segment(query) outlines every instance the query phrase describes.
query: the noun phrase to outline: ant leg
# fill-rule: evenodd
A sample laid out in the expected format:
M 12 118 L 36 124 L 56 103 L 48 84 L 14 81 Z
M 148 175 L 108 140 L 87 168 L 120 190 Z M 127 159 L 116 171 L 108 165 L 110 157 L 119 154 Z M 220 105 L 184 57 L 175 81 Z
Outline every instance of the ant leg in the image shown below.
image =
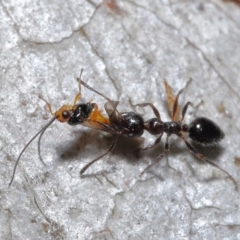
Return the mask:
M 197 149 L 192 146 L 181 134 L 180 136 L 184 141 L 189 151 L 193 154 L 199 159 L 204 161 L 213 166 L 217 168 L 226 174 L 234 184 L 235 186 L 236 191 L 238 188 L 236 180 L 226 171 L 219 166 L 215 163 L 206 158 L 203 154 L 199 153 Z
M 108 101 L 107 103 L 111 104 L 111 108 L 113 108 L 115 112 L 116 111 L 120 116 L 120 114 L 116 108 L 117 105 L 114 104 L 118 103 L 117 104 L 119 103 L 116 101 L 114 101 L 109 98 L 103 94 L 91 87 L 86 83 L 85 82 L 81 80 L 80 84 L 84 86 L 90 90 L 96 93 L 104 98 Z
M 108 154 L 112 151 L 115 146 L 117 141 L 121 135 L 122 135 L 124 130 L 121 131 L 121 132 L 117 134 L 117 135 L 110 146 L 109 147 L 107 151 L 105 153 L 98 157 L 93 160 L 87 164 L 81 169 L 80 174 L 81 175 L 93 164 Z
M 140 177 L 150 168 L 161 160 L 168 152 L 170 148 L 169 149 L 169 145 L 168 140 L 170 135 L 168 135 L 166 141 L 165 145 L 165 149 L 162 154 L 158 157 L 156 161 L 155 161 L 146 168 L 140 173 Z
M 83 69 L 81 69 L 80 73 L 78 79 L 77 77 L 79 87 L 79 91 L 74 100 L 74 105 L 80 100 L 81 96 L 81 80 L 82 82 L 81 78 L 83 71 Z
M 131 103 L 132 106 L 135 107 L 143 107 L 150 106 L 152 109 L 154 113 L 154 114 L 156 117 L 157 118 L 160 120 L 161 120 L 160 114 L 158 110 L 156 108 L 152 103 L 145 103 L 137 104 L 135 105 Z
M 197 116 L 196 113 L 200 107 L 200 106 L 204 104 L 204 100 L 201 100 L 195 107 L 194 105 L 194 110 L 195 108 L 193 115 L 196 119 Z
M 182 116 L 181 121 L 185 120 L 184 119 L 185 114 L 187 111 L 189 105 L 190 105 L 196 109 L 196 111 L 199 107 L 199 106 L 203 104 L 203 100 L 202 100 L 195 106 L 193 106 L 192 102 L 188 101 L 184 106 L 182 110 Z
M 182 110 L 182 117 L 180 121 L 182 122 L 183 121 L 187 110 L 189 105 L 193 106 L 192 102 L 188 101 L 184 106 Z
M 144 148 L 141 148 L 137 149 L 138 151 L 143 150 L 145 150 L 156 147 L 161 140 L 161 138 L 163 134 L 162 132 L 161 135 L 155 140 L 154 144 L 151 145 Z
M 197 110 L 198 110 L 200 106 L 204 104 L 204 100 L 202 100 L 195 106 L 193 107 Z
M 88 85 L 88 84 L 81 80 L 80 84 L 84 86 L 90 90 L 96 93 L 106 99 L 107 101 L 112 102 L 112 100 L 103 94 L 99 92 L 93 88 Z

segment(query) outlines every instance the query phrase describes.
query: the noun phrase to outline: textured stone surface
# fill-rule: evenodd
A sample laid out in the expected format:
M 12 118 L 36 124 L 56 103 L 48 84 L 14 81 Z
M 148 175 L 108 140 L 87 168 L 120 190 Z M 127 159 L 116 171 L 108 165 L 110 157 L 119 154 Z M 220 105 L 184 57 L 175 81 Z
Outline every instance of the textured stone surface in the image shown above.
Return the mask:
M 183 143 L 174 137 L 170 139 L 171 147 L 170 154 L 140 178 L 139 174 L 150 162 L 155 160 L 163 149 L 162 145 L 155 150 L 146 151 L 137 157 L 132 151 L 142 145 L 147 146 L 156 138 L 146 133 L 141 140 L 134 142 L 124 138 L 120 139 L 114 152 L 88 169 L 89 177 L 79 178 L 79 171 L 89 161 L 105 151 L 113 139 L 110 135 L 79 126 L 73 127 L 56 122 L 47 130 L 42 140 L 42 154 L 46 167 L 39 160 L 36 141 L 31 144 L 22 157 L 12 186 L 8 188 L 15 161 L 28 140 L 51 118 L 45 103 L 38 98 L 39 94 L 51 103 L 54 111 L 65 103 L 72 103 L 78 89 L 76 79 L 82 67 L 84 80 L 111 98 L 120 101 L 119 110 L 124 111 L 132 110 L 128 99 L 135 103 L 153 102 L 159 110 L 164 121 L 169 120 L 166 103 L 163 79 L 167 79 L 175 92 L 184 87 L 189 78 L 193 80 L 181 97 L 181 104 L 189 100 L 196 105 L 202 100 L 204 101 L 197 111 L 190 109 L 186 116 L 186 122 L 190 122 L 196 116 L 206 116 L 221 125 L 226 135 L 219 148 L 202 151 L 232 175 L 239 182 L 239 165 L 235 159 L 240 157 L 239 139 L 240 63 L 240 8 L 233 3 L 219 0 L 205 1 L 200 0 L 178 1 L 152 0 L 118 1 L 119 9 L 112 9 L 110 2 L 72 0 L 66 1 L 2 1 L 0 5 L 0 93 L 1 99 L 0 118 L 1 122 L 0 135 L 0 239 L 239 239 L 240 212 L 239 207 L 240 192 L 234 190 L 234 185 L 219 170 L 198 161 L 189 153 Z M 83 88 L 82 101 L 95 100 L 103 109 L 104 99 Z M 139 110 L 146 119 L 154 116 L 149 109 Z

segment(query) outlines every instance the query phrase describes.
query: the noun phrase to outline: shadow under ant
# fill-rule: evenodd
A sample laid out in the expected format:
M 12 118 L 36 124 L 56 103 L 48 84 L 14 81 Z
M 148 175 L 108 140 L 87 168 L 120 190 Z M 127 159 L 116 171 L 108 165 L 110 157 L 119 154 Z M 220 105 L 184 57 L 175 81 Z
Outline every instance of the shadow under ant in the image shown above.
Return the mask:
M 66 145 L 64 143 L 55 148 L 59 154 L 59 161 L 76 161 L 76 157 L 80 161 L 84 160 L 81 156 L 84 152 L 89 150 L 92 146 L 98 146 L 98 149 L 94 148 L 92 152 L 98 151 L 100 152 L 108 147 L 112 142 L 116 135 L 103 135 L 102 132 L 94 131 L 96 132 L 90 131 L 85 131 L 79 130 L 75 135 L 79 136 L 73 140 L 67 142 Z M 119 158 L 124 159 L 126 158 L 128 162 L 132 162 L 133 163 L 141 161 L 138 157 L 139 155 L 139 151 L 137 151 L 143 143 L 143 138 L 134 139 L 130 139 L 125 136 L 120 136 L 119 140 L 111 153 L 109 157 L 119 156 Z

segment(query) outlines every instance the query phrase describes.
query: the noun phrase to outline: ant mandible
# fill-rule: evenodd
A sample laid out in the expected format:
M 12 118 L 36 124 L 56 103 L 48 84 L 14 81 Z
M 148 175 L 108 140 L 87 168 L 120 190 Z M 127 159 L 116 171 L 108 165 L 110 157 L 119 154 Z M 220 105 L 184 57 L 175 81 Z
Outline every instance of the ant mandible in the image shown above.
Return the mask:
M 178 104 L 178 100 L 180 95 L 184 89 L 181 89 L 176 96 L 172 92 L 171 88 L 166 81 L 164 81 L 166 93 L 167 93 L 167 101 L 171 116 L 171 121 L 167 122 L 163 122 L 161 119 L 160 113 L 152 103 L 144 103 L 133 105 L 135 107 L 145 107 L 149 106 L 153 111 L 155 117 L 145 121 L 143 120 L 142 116 L 134 112 L 124 112 L 120 113 L 117 108 L 119 102 L 110 99 L 101 93 L 91 87 L 83 81 L 81 80 L 81 84 L 96 93 L 103 97 L 107 100 L 104 107 L 109 117 L 110 123 L 106 124 L 98 122 L 105 127 L 105 131 L 117 134 L 117 135 L 110 146 L 105 153 L 96 158 L 87 164 L 81 169 L 80 174 L 82 174 L 94 163 L 109 153 L 114 147 L 117 141 L 121 135 L 125 135 L 131 138 L 136 138 L 142 136 L 144 130 L 146 130 L 153 135 L 159 135 L 154 144 L 142 149 L 143 150 L 155 147 L 159 144 L 164 133 L 168 134 L 167 135 L 163 153 L 159 155 L 159 157 L 142 172 L 141 175 L 151 167 L 162 159 L 170 150 L 168 140 L 173 133 L 183 140 L 190 152 L 197 158 L 206 162 L 224 172 L 233 182 L 237 190 L 237 183 L 233 177 L 230 174 L 215 163 L 211 161 L 202 154 L 191 144 L 185 138 L 183 133 L 188 133 L 191 140 L 204 146 L 207 145 L 215 145 L 224 138 L 224 134 L 220 127 L 216 123 L 209 119 L 204 117 L 198 117 L 189 124 L 184 123 L 184 118 L 188 108 L 192 103 L 188 101 L 184 106 L 182 110 L 181 119 L 180 116 L 180 107 Z

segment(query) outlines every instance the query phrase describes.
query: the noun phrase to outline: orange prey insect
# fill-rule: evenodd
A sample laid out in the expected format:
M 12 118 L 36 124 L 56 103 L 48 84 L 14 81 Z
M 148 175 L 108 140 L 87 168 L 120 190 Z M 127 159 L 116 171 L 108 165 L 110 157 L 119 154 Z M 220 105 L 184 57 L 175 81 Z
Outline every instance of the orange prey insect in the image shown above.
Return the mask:
M 90 102 L 84 103 L 77 103 L 81 97 L 81 86 L 80 81 L 83 70 L 81 70 L 80 77 L 78 78 L 79 82 L 79 91 L 74 100 L 73 105 L 64 105 L 58 110 L 54 114 L 52 111 L 51 106 L 46 100 L 41 97 L 40 98 L 45 101 L 47 105 L 49 110 L 53 117 L 46 125 L 31 138 L 20 153 L 15 164 L 11 180 L 9 184 L 10 187 L 13 182 L 17 166 L 20 160 L 22 155 L 27 148 L 35 138 L 39 135 L 38 144 L 38 151 L 40 159 L 42 160 L 41 155 L 40 147 L 41 139 L 44 133 L 49 126 L 56 120 L 60 122 L 66 122 L 71 125 L 75 125 L 80 124 L 84 126 L 99 130 L 103 130 L 104 131 L 106 127 L 99 123 L 109 124 L 109 119 L 102 115 L 101 111 L 98 110 L 98 104 Z

